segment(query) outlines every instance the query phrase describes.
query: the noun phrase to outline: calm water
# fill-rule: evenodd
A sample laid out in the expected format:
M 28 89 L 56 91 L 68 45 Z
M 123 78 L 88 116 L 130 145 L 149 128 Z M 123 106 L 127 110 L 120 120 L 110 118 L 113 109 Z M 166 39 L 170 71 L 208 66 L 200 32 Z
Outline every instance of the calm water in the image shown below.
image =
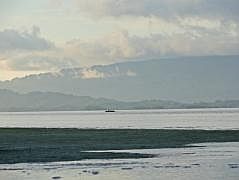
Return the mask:
M 88 111 L 66 112 L 6 112 L 0 113 L 0 127 L 37 127 L 60 128 L 138 128 L 149 129 L 153 128 L 160 129 L 160 128 L 167 129 L 173 128 L 174 129 L 239 129 L 239 109 L 194 109 L 192 110 L 148 110 L 118 111 L 114 113 L 106 113 L 103 111 Z

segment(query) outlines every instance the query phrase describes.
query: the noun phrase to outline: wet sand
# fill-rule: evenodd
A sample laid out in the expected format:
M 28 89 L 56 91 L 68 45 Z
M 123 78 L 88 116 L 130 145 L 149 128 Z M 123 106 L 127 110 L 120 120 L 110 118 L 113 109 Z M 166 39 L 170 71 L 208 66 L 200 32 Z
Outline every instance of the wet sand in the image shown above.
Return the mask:
M 183 180 L 200 179 L 220 180 L 221 179 L 235 180 L 239 179 L 239 130 L 176 130 L 154 129 L 58 129 L 36 128 L 0 128 L 0 179 L 8 180 L 23 179 L 35 180 L 56 179 L 87 179 L 119 180 L 123 179 L 136 180 L 140 179 L 144 180 L 173 179 Z
M 100 180 L 98 179 L 107 180 L 119 180 L 123 179 L 130 180 L 136 180 L 140 179 L 145 180 L 171 179 L 182 180 L 199 180 L 203 179 L 208 180 L 237 180 L 239 177 L 239 143 L 205 143 L 203 144 L 194 144 L 189 148 L 172 148 L 152 149 L 130 150 L 124 150 L 110 151 L 113 152 L 124 152 L 154 154 L 155 158 L 131 159 L 100 159 L 65 162 L 37 163 L 3 164 L 0 165 L 0 179 L 9 180 L 22 179 L 33 180 L 37 179 L 41 180 L 54 179 L 64 179 L 71 180 L 75 179 Z
M 154 157 L 154 154 L 143 153 L 115 152 L 102 152 L 102 150 L 119 150 L 142 149 L 176 148 L 186 147 L 190 144 L 195 143 L 218 142 L 239 142 L 239 130 L 171 130 L 149 129 L 58 129 L 36 128 L 0 128 L 0 164 L 44 162 L 69 161 L 83 160 L 86 159 L 113 159 L 146 158 L 150 158 Z

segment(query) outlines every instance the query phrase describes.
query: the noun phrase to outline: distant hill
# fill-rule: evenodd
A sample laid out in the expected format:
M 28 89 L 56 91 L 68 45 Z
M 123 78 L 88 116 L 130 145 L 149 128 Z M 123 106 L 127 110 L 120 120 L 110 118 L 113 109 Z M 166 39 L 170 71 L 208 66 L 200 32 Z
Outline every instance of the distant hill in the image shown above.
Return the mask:
M 213 56 L 191 57 L 186 57 L 168 58 L 143 61 L 139 61 L 120 63 L 109 65 L 103 65 L 84 68 L 64 69 L 55 73 L 47 73 L 36 75 L 32 75 L 22 78 L 17 78 L 10 81 L 0 82 L 0 89 L 8 89 L 23 93 L 35 91 L 50 92 L 57 92 L 67 94 L 72 94 L 80 96 L 105 97 L 111 99 L 116 99 L 120 101 L 137 101 L 147 99 L 163 99 L 184 102 L 213 101 L 220 99 L 224 100 L 239 99 L 239 55 L 233 56 Z
M 222 108 L 239 108 L 239 101 L 218 101 L 210 103 L 197 103 L 191 104 L 187 103 L 180 103 L 171 101 L 153 100 L 149 100 L 129 102 L 118 101 L 111 99 L 99 98 L 95 98 L 84 96 L 80 96 L 68 95 L 60 93 L 48 92 L 33 92 L 25 94 L 21 94 L 8 90 L 0 90 L 0 111 L 4 112 L 5 111 L 67 111 L 90 110 L 104 110 L 108 107 L 116 109 L 156 109 L 195 108 L 205 108 L 209 107 Z

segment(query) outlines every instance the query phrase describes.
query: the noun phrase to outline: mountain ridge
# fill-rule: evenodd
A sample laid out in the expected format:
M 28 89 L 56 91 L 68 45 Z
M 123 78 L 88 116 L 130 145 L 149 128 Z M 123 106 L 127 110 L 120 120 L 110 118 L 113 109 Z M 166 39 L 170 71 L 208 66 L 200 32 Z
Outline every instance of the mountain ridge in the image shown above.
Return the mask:
M 21 93 L 25 93 L 35 91 L 46 91 L 83 96 L 102 97 L 126 101 L 135 101 L 147 99 L 166 99 L 183 102 L 208 101 L 214 101 L 218 99 L 226 100 L 239 99 L 239 85 L 238 81 L 239 73 L 238 69 L 239 65 L 239 55 L 229 56 L 207 56 L 185 57 L 164 58 L 145 61 L 135 61 L 111 64 L 109 65 L 97 65 L 85 68 L 80 68 L 64 69 L 58 72 L 50 73 L 45 73 L 27 76 L 23 78 L 16 78 L 10 81 L 0 82 L 0 88 L 13 90 Z
M 124 110 L 147 109 L 182 109 L 205 108 L 239 108 L 239 100 L 227 101 L 204 102 L 194 103 L 182 103 L 173 101 L 161 100 L 148 100 L 127 102 L 104 98 L 96 98 L 85 96 L 78 96 L 67 94 L 58 93 L 52 92 L 32 92 L 24 94 L 19 93 L 9 90 L 4 89 L 0 89 L 0 112 L 13 112 L 36 111 L 70 111 L 93 110 L 104 110 L 109 107 L 118 110 Z

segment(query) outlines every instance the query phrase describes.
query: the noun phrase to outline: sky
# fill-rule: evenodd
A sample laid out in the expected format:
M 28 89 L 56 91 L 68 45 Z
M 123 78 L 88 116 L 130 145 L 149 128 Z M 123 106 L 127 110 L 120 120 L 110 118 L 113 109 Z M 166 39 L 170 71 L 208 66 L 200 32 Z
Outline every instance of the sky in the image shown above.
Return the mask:
M 6 80 L 31 74 L 37 73 L 57 71 L 63 68 L 67 68 L 87 66 L 103 64 L 109 64 L 118 62 L 166 57 L 179 56 L 220 55 L 232 55 L 239 54 L 239 0 L 69 0 L 0 0 L 0 80 Z

